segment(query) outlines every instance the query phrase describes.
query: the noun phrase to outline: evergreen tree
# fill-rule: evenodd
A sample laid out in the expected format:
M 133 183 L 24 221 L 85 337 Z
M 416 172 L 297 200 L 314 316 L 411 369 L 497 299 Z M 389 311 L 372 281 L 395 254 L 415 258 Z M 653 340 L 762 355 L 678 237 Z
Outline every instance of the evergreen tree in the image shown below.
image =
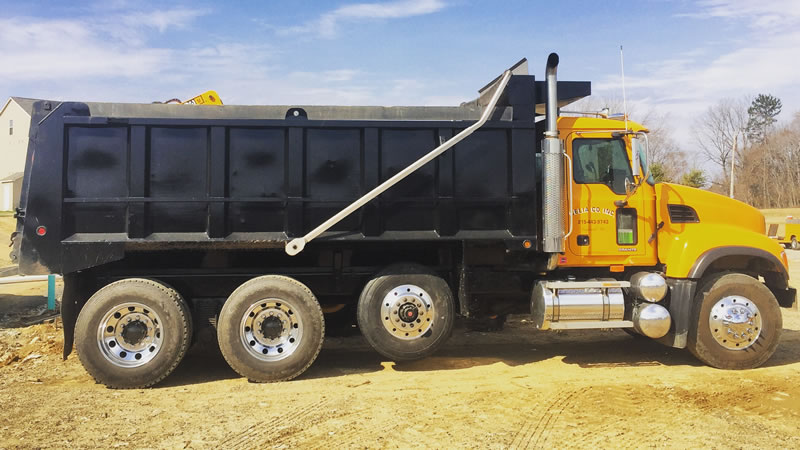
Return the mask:
M 703 188 L 707 184 L 707 180 L 705 175 L 703 171 L 699 169 L 692 169 L 683 175 L 681 179 L 680 184 L 681 184 L 696 188 Z
M 747 126 L 747 133 L 750 140 L 755 143 L 763 143 L 772 125 L 777 121 L 776 116 L 780 114 L 782 106 L 780 99 L 769 94 L 759 94 L 753 101 L 751 105 L 748 109 L 748 114 L 749 118 Z
M 649 168 L 652 176 L 655 182 L 670 182 L 672 181 L 667 174 L 663 163 L 652 163 Z

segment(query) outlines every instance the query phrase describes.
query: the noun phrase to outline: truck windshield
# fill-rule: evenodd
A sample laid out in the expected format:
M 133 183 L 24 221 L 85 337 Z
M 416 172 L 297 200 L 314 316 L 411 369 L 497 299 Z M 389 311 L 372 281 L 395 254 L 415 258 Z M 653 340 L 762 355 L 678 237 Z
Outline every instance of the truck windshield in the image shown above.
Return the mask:
M 579 184 L 605 184 L 616 194 L 625 195 L 625 179 L 633 180 L 630 164 L 627 157 L 625 142 L 621 139 L 608 139 L 583 138 L 573 140 L 573 170 L 575 182 Z

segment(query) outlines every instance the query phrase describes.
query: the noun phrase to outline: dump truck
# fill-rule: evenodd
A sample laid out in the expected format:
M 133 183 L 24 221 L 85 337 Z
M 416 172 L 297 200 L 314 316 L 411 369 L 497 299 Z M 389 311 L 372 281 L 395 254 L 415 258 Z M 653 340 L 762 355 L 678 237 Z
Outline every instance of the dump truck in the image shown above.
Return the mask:
M 327 329 L 353 323 L 374 350 L 393 362 L 429 357 L 448 339 L 457 319 L 497 327 L 508 313 L 529 314 L 537 330 L 620 329 L 678 348 L 687 348 L 702 362 L 722 369 L 747 369 L 761 365 L 775 352 L 782 330 L 781 308 L 793 305 L 796 294 L 789 284 L 785 251 L 766 235 L 764 215 L 744 203 L 687 186 L 653 182 L 646 162 L 648 130 L 640 124 L 595 113 L 560 117 L 560 108 L 591 94 L 591 82 L 557 81 L 558 55 L 550 54 L 542 81 L 529 74 L 524 60 L 481 89 L 478 98 L 453 107 L 308 106 L 201 106 L 40 101 L 34 107 L 22 196 L 12 253 L 22 274 L 63 274 L 64 359 L 74 347 L 83 366 L 99 382 L 118 389 L 153 386 L 171 373 L 197 338 L 211 330 L 227 363 L 240 375 L 256 382 L 286 381 L 303 373 L 318 357 Z

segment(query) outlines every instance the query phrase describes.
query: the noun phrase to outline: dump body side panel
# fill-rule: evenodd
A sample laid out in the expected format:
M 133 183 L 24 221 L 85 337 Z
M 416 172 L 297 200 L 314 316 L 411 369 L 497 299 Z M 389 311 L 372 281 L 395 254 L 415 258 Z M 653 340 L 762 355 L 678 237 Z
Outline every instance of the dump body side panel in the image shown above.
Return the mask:
M 124 249 L 181 247 L 185 244 L 201 244 L 213 247 L 277 248 L 291 237 L 300 236 L 467 125 L 459 122 L 440 123 L 317 121 L 289 124 L 283 121 L 198 121 L 175 119 L 119 119 L 85 116 L 80 104 L 61 104 L 64 116 L 50 115 L 39 128 L 32 160 L 21 253 L 23 273 L 65 273 L 106 263 L 124 256 Z M 427 165 L 322 236 L 327 240 L 410 240 L 465 239 L 538 240 L 536 161 L 537 138 L 532 122 L 523 127 L 509 122 L 491 122 L 451 151 Z M 46 227 L 45 235 L 36 235 L 39 226 Z

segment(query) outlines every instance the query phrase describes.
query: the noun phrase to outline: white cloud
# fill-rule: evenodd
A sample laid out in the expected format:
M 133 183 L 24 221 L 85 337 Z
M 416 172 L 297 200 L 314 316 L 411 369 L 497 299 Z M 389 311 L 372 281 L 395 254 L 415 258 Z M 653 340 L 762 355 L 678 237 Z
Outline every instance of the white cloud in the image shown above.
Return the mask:
M 742 0 L 706 0 L 699 3 L 700 11 L 686 16 L 701 18 L 719 18 L 735 20 L 744 20 L 747 27 L 762 29 L 771 29 L 792 26 L 800 17 L 800 3 L 796 0 L 768 0 L 764 1 Z
M 361 3 L 342 6 L 332 11 L 324 13 L 318 18 L 302 25 L 277 29 L 278 34 L 284 35 L 307 34 L 315 34 L 324 38 L 330 38 L 337 37 L 341 22 L 353 22 L 374 20 L 406 18 L 434 13 L 444 8 L 446 4 L 440 0 L 400 0 L 382 3 Z
M 72 78 L 80 77 L 84 78 L 112 76 L 135 77 L 154 72 L 170 58 L 172 52 L 167 49 L 128 46 L 118 41 L 110 40 L 97 32 L 88 22 L 61 20 L 46 20 L 30 18 L 0 19 L 0 28 L 3 32 L 0 36 L 0 52 L 3 56 L 4 63 L 0 67 L 0 77 L 6 81 L 21 81 Z
M 800 107 L 800 16 L 800 1 L 711 0 L 699 3 L 699 10 L 682 16 L 701 22 L 720 20 L 727 22 L 727 27 L 720 27 L 718 41 L 686 52 L 666 60 L 655 59 L 645 62 L 643 55 L 637 55 L 640 63 L 626 77 L 629 102 L 640 105 L 641 110 L 655 109 L 670 114 L 670 127 L 675 130 L 676 138 L 688 149 L 694 148 L 694 143 L 690 131 L 694 121 L 710 106 L 724 98 L 737 98 L 764 93 L 778 95 L 783 100 L 785 116 Z M 601 95 L 621 92 L 620 75 L 613 75 L 594 85 L 594 91 Z
M 170 28 L 185 28 L 197 18 L 208 14 L 208 10 L 203 9 L 174 8 L 166 10 L 152 10 L 135 12 L 121 16 L 121 22 L 126 26 L 135 28 L 142 27 L 154 28 L 163 33 Z

